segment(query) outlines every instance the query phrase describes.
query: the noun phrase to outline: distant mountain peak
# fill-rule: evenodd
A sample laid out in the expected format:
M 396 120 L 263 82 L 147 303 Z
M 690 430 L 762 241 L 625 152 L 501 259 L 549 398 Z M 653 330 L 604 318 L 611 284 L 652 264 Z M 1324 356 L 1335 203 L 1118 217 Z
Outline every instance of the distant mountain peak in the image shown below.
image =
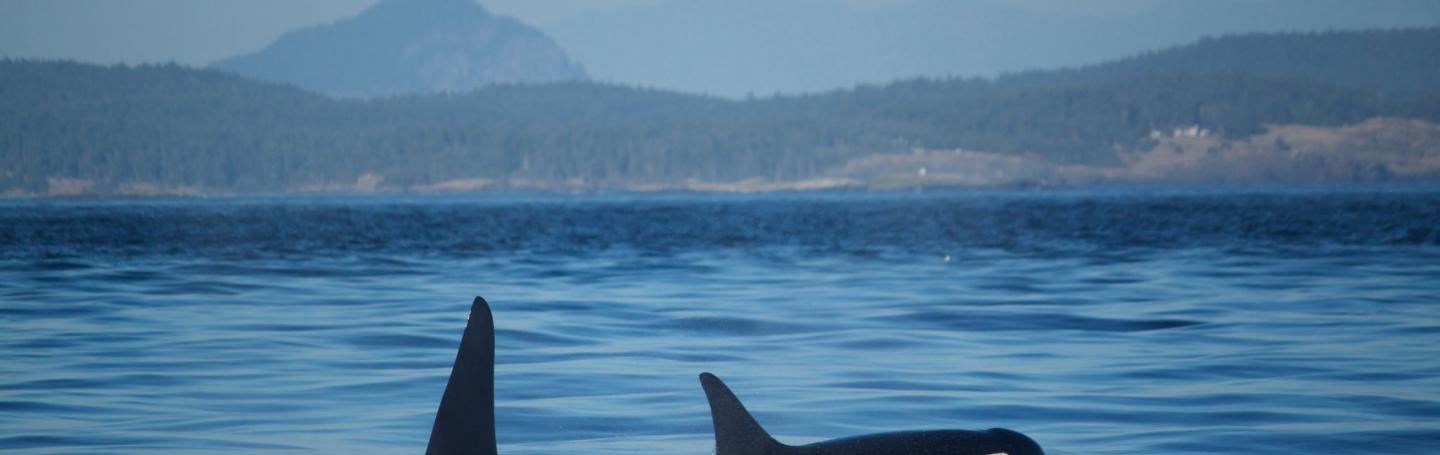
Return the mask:
M 215 67 L 258 79 L 291 84 L 317 92 L 344 97 L 368 97 L 404 94 L 466 91 L 497 83 L 537 83 L 586 80 L 585 70 L 539 30 L 511 18 L 492 15 L 473 0 L 385 0 L 351 18 L 289 32 L 262 51 L 214 63 Z

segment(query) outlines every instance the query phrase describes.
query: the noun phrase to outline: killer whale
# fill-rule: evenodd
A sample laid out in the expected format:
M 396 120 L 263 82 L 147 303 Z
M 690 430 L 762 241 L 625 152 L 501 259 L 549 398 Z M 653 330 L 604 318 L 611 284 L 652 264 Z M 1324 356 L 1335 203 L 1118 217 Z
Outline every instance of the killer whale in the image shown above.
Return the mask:
M 983 431 L 945 430 L 885 433 L 839 439 L 798 446 L 785 445 L 773 438 L 752 416 L 729 388 L 715 374 L 701 373 L 700 380 L 710 405 L 716 443 L 716 455 L 998 455 L 1043 455 L 1043 450 L 1033 440 L 1015 431 L 998 428 Z
M 493 319 L 488 303 L 478 295 L 473 302 L 454 365 L 437 411 L 426 452 L 427 455 L 497 455 L 494 412 L 494 357 L 495 335 Z
M 965 431 L 955 430 L 887 433 L 841 439 L 800 446 L 788 446 L 777 441 L 765 431 L 724 383 L 710 373 L 702 373 L 700 379 L 710 405 L 716 441 L 716 455 L 1044 455 L 1040 447 L 1026 436 L 1010 430 Z M 437 411 L 426 451 L 426 455 L 497 455 L 494 407 L 494 364 L 495 334 L 493 317 L 487 301 L 477 296 L 474 300 L 450 376 Z

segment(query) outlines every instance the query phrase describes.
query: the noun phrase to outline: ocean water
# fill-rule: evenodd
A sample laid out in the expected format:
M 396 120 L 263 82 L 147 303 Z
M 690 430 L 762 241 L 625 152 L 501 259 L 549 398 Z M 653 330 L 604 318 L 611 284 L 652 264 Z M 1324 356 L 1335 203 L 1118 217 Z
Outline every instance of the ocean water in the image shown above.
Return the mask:
M 498 323 L 497 400 L 501 454 L 709 454 L 713 449 L 708 409 L 696 377 L 702 370 L 719 374 L 778 439 L 794 443 L 889 430 L 1008 427 L 1030 435 L 1052 454 L 1266 453 L 1421 454 L 1440 452 L 1440 189 L 1388 188 L 1115 189 L 861 194 L 239 198 L 156 200 L 14 200 L 0 203 L 0 451 L 7 453 L 199 454 L 204 453 L 421 453 L 474 295 L 490 300 Z

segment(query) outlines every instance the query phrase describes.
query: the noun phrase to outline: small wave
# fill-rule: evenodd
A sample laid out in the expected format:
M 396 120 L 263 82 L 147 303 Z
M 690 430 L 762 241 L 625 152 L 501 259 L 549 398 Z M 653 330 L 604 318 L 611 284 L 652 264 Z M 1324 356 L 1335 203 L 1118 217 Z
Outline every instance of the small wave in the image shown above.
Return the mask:
M 885 321 L 911 323 L 922 326 L 961 331 L 1058 331 L 1063 330 L 1109 332 L 1142 332 L 1172 329 L 1201 325 L 1201 321 L 1174 319 L 1114 319 L 1091 317 L 1060 313 L 1016 313 L 937 311 L 916 311 L 905 315 L 880 318 Z
M 452 349 L 459 345 L 458 339 L 410 334 L 358 334 L 341 337 L 345 342 L 354 346 L 369 348 L 414 348 L 437 349 Z
M 702 333 L 747 336 L 780 335 L 788 335 L 809 332 L 815 330 L 813 327 L 797 324 L 768 321 L 758 319 L 727 317 L 689 317 L 662 321 L 656 328 Z

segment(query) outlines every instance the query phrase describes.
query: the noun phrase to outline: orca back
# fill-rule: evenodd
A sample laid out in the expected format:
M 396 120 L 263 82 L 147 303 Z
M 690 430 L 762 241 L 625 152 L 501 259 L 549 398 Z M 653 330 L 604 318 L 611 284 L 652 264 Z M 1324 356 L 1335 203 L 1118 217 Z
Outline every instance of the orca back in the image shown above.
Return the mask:
M 999 428 L 982 431 L 949 430 L 883 433 L 845 438 L 799 446 L 788 446 L 777 441 L 763 429 L 733 393 L 720 379 L 709 373 L 702 373 L 700 378 L 711 407 L 716 443 L 715 455 L 1043 455 L 1043 450 L 1032 440 L 1021 433 Z
M 875 434 L 844 438 L 795 447 L 794 455 L 1017 455 L 1044 455 L 1038 445 L 1022 434 L 1009 430 L 997 428 L 983 431 L 953 430 L 912 431 Z
M 437 412 L 426 453 L 428 455 L 496 455 L 497 449 L 495 433 L 494 404 L 494 326 L 488 302 L 477 296 L 473 302 L 468 321 L 452 371 Z

